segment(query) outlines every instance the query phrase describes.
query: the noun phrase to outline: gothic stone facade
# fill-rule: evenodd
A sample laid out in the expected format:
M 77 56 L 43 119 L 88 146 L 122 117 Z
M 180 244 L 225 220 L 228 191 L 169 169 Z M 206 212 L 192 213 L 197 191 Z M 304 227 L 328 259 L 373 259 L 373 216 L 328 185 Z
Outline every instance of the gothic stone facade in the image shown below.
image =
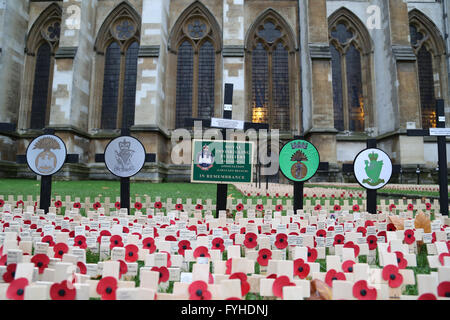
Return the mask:
M 410 1 L 406 0 L 200 0 L 75 0 L 53 1 L 29 0 L 5 0 L 0 3 L 0 129 L 0 175 L 4 177 L 33 177 L 26 165 L 16 163 L 16 156 L 24 154 L 30 141 L 50 127 L 65 141 L 69 153 L 80 154 L 79 164 L 66 164 L 58 176 L 63 179 L 112 179 L 102 163 L 95 163 L 95 153 L 102 153 L 110 139 L 119 135 L 120 127 L 131 127 L 131 134 L 141 140 L 148 152 L 156 154 L 157 163 L 148 163 L 135 178 L 153 181 L 188 180 L 190 166 L 171 163 L 172 131 L 183 126 L 185 117 L 220 117 L 223 112 L 224 83 L 234 83 L 233 119 L 269 123 L 271 128 L 279 129 L 283 140 L 302 134 L 319 148 L 322 161 L 329 163 L 329 170 L 318 175 L 317 180 L 343 181 L 350 178 L 341 172 L 343 163 L 351 163 L 356 154 L 364 148 L 368 137 L 376 138 L 379 144 L 404 171 L 403 182 L 414 182 L 417 164 L 422 168 L 422 181 L 436 181 L 437 149 L 434 138 L 408 137 L 405 129 L 434 126 L 434 99 L 444 99 L 447 125 L 450 119 L 449 96 L 449 25 L 447 0 Z

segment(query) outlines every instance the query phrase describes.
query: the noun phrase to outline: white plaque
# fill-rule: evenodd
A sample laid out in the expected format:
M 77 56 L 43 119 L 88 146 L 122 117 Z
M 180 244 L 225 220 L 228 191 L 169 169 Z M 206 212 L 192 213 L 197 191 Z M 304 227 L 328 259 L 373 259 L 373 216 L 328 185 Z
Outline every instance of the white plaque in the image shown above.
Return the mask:
M 354 174 L 359 184 L 365 188 L 375 190 L 384 187 L 390 180 L 392 173 L 392 162 L 388 155 L 382 150 L 375 148 L 371 148 L 362 151 L 357 155 L 354 161 Z
M 108 170 L 115 175 L 119 177 L 132 177 L 140 171 L 144 165 L 146 152 L 144 147 L 138 139 L 130 136 L 120 136 L 109 143 L 106 148 L 104 153 L 105 155 L 105 163 Z
M 29 145 L 26 153 L 27 163 L 30 169 L 35 173 L 42 176 L 47 176 L 52 175 L 59 171 L 65 163 L 67 151 L 65 144 L 60 138 L 54 135 L 42 135 L 32 141 Z

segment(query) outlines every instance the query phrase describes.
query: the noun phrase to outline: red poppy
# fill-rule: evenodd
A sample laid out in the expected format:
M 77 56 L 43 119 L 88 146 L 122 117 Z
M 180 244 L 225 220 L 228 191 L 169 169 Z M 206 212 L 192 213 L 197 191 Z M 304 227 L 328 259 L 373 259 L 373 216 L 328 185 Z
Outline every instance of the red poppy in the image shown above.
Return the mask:
M 276 235 L 276 237 L 275 246 L 279 249 L 285 249 L 288 245 L 287 235 L 283 233 L 280 233 Z
M 0 207 L 3 207 L 5 203 L 6 202 L 2 199 L 0 199 Z
M 151 271 L 154 271 L 159 272 L 159 277 L 158 284 L 160 284 L 162 282 L 167 282 L 169 279 L 169 270 L 164 266 L 160 267 L 153 267 L 152 266 Z
M 318 230 L 317 229 L 316 236 L 319 237 L 326 237 L 326 231 L 322 229 Z
M 346 277 L 344 273 L 342 272 L 338 272 L 334 269 L 330 269 L 326 274 L 325 278 L 325 282 L 328 286 L 332 287 L 333 285 L 333 281 L 336 280 L 346 280 Z
M 55 204 L 54 202 L 56 208 L 58 208 L 62 207 L 62 201 L 58 200 L 56 202 L 55 200 Z
M 75 287 L 71 283 L 66 280 L 64 280 L 60 283 L 55 283 L 51 285 L 50 290 L 50 296 L 52 300 L 75 300 L 76 296 L 76 291 Z
M 275 211 L 282 211 L 283 210 L 283 206 L 280 204 L 279 204 L 275 206 Z
M 352 211 L 355 212 L 359 212 L 360 210 L 360 206 L 357 204 L 356 204 L 352 206 Z
M 409 229 L 404 231 L 404 242 L 409 245 L 415 242 L 415 240 L 414 231 L 411 229 Z
M 74 246 L 78 247 L 82 249 L 86 249 L 87 248 L 86 237 L 82 235 L 79 235 L 74 238 Z
M 83 274 L 87 274 L 87 268 L 86 266 L 83 262 L 79 261 L 77 263 L 77 269 L 78 273 Z
M 315 248 L 307 247 L 307 262 L 315 262 L 317 258 L 318 254 L 317 250 Z
M 154 208 L 159 209 L 163 208 L 162 207 L 162 203 L 160 201 L 156 201 L 154 204 Z
M 250 285 L 247 281 L 247 276 L 246 274 L 241 272 L 236 272 L 238 273 L 234 273 L 228 278 L 231 279 L 239 279 L 241 282 L 241 295 L 244 296 L 250 291 Z
M 320 211 L 322 208 L 323 207 L 319 204 L 317 204 L 314 208 L 315 211 Z
M 35 264 L 35 268 L 36 266 L 39 270 L 39 274 L 42 274 L 46 268 L 47 268 L 50 261 L 49 257 L 45 254 L 36 254 L 31 258 L 31 262 Z
M 361 280 L 356 282 L 355 282 L 353 286 L 353 296 L 359 300 L 376 300 L 377 296 L 377 292 L 376 288 L 374 288 L 368 287 L 367 281 L 365 280 Z
M 258 243 L 257 242 L 257 235 L 254 233 L 250 233 L 252 232 L 245 234 L 245 237 L 244 242 L 243 242 L 245 247 L 249 249 L 252 249 L 256 247 Z
M 46 243 L 48 243 L 50 247 L 54 246 L 55 244 L 53 240 L 53 237 L 51 235 L 48 235 L 44 236 L 41 240 L 41 242 Z
M 354 250 L 355 258 L 358 257 L 360 250 L 359 246 L 351 241 L 348 242 L 344 244 L 344 248 L 353 248 Z
M 81 203 L 80 202 L 76 202 L 73 204 L 73 208 L 80 209 L 81 207 Z
M 211 300 L 211 293 L 206 289 L 208 289 L 208 285 L 206 282 L 202 281 L 194 281 L 189 285 L 188 290 L 190 296 L 189 299 L 192 300 Z
M 374 226 L 374 222 L 370 220 L 366 220 L 365 222 L 365 226 L 366 228 L 370 226 Z
M 227 260 L 226 263 L 226 270 L 225 274 L 231 274 L 232 264 L 232 260 L 231 258 Z
M 437 292 L 439 297 L 443 297 L 450 298 L 450 281 L 443 281 L 438 285 Z
M 439 256 L 439 260 L 442 266 L 444 266 L 444 257 L 450 257 L 450 253 L 441 253 Z
M 7 255 L 5 254 L 6 255 L 1 255 L 0 258 L 0 266 L 6 266 L 7 264 Z
M 221 238 L 217 237 L 212 240 L 212 249 L 217 249 L 221 251 L 222 253 L 225 249 L 224 244 L 224 240 Z
M 436 296 L 434 294 L 430 293 L 425 293 L 418 297 L 418 300 L 437 300 Z
M 10 299 L 11 300 L 24 300 L 25 290 L 29 283 L 27 278 L 21 278 L 11 281 L 6 292 L 6 298 Z
M 396 205 L 394 204 L 390 204 L 389 207 L 389 211 L 393 211 L 391 210 L 396 209 Z
M 271 274 L 266 277 L 268 279 L 277 279 L 277 275 L 275 274 Z
M 368 244 L 369 250 L 375 250 L 377 247 L 377 237 L 375 235 L 371 235 L 367 237 L 366 240 Z
M 334 238 L 333 246 L 340 244 L 343 244 L 345 239 L 344 235 L 340 234 L 336 234 Z
M 200 257 L 205 257 L 210 258 L 210 255 L 207 247 L 203 246 L 200 246 L 195 249 L 193 254 L 196 259 Z
M 143 206 L 141 202 L 135 202 L 134 207 L 135 209 L 140 210 L 141 210 Z
M 334 211 L 341 211 L 341 206 L 339 204 L 335 204 L 333 208 Z
M 399 269 L 405 269 L 407 266 L 407 261 L 404 257 L 403 253 L 399 251 L 397 251 L 395 252 L 398 265 Z
M 138 260 L 138 256 L 139 248 L 134 244 L 128 244 L 125 248 L 126 252 L 125 257 L 125 261 L 131 263 L 129 262 L 134 262 Z
M 175 205 L 175 209 L 179 211 L 183 210 L 183 205 L 180 203 Z
M 355 262 L 351 260 L 347 260 L 343 262 L 342 267 L 343 272 L 348 273 L 352 273 L 353 271 L 353 267 L 355 263 Z
M 165 237 L 165 241 L 177 241 L 176 237 L 172 235 L 168 235 Z
M 20 205 L 23 206 L 24 204 L 23 200 L 20 200 L 16 202 L 16 207 L 19 207 Z
M 426 210 L 429 211 L 430 211 L 432 206 L 431 207 L 431 203 L 428 202 L 424 205 L 426 206 Z
M 383 269 L 382 274 L 383 280 L 388 281 L 389 287 L 394 288 L 399 288 L 403 281 L 403 276 L 399 273 L 399 269 L 397 266 L 390 264 L 392 265 L 386 265 Z
M 197 210 L 203 210 L 203 205 L 201 204 L 197 204 L 195 208 Z
M 119 210 L 121 208 L 121 204 L 120 201 L 116 201 L 118 202 L 115 202 L 115 208 Z
M 189 250 L 192 249 L 190 243 L 190 241 L 186 240 L 181 240 L 180 242 L 179 240 L 178 247 L 179 247 L 178 252 L 180 255 L 184 256 L 185 252 L 185 250 Z
M 102 300 L 116 300 L 116 291 L 118 287 L 118 282 L 116 278 L 109 276 L 101 279 L 98 283 L 96 288 L 96 292 L 100 295 Z
M 122 237 L 119 235 L 115 235 L 110 238 L 110 247 L 111 251 L 114 247 L 123 247 L 124 245 L 122 241 Z
M 142 239 L 143 247 L 144 249 L 148 249 L 150 254 L 155 252 L 156 251 L 156 247 L 154 239 L 150 237 L 149 237 Z
M 69 248 L 66 243 L 58 243 L 53 247 L 54 255 L 55 258 L 62 258 L 64 254 L 68 252 L 69 250 Z
M 97 210 L 101 207 L 101 203 L 99 202 L 95 202 L 93 205 L 94 210 Z
M 256 207 L 256 211 L 263 211 L 264 207 L 262 204 L 257 204 Z
M 165 251 L 158 251 L 161 253 L 166 253 L 167 255 L 167 267 L 170 268 L 171 266 L 171 254 L 169 252 Z
M 270 249 L 264 248 L 259 250 L 258 255 L 257 261 L 260 266 L 267 266 L 270 259 L 271 259 L 272 255 L 272 253 Z
M 384 237 L 384 241 L 385 239 L 384 243 L 385 241 L 386 243 L 387 235 L 386 231 L 381 231 L 377 233 L 377 237 Z
M 12 263 L 12 264 L 7 265 L 6 272 L 2 275 L 4 282 L 9 283 L 10 283 L 14 280 L 15 276 L 16 268 L 17 268 L 17 264 L 16 263 Z
M 413 211 L 414 209 L 413 203 L 412 205 L 411 203 L 407 205 L 407 210 L 409 211 Z
M 273 283 L 272 288 L 272 289 L 274 296 L 281 298 L 283 298 L 283 287 L 288 286 L 295 286 L 295 283 L 292 283 L 289 278 L 290 277 L 284 276 L 279 276 L 281 277 L 277 277 Z
M 367 231 L 365 227 L 361 226 L 359 226 L 356 231 L 362 233 L 363 238 L 365 236 L 366 236 Z
M 299 258 L 295 260 L 294 260 L 293 264 L 294 268 L 294 276 L 298 276 L 301 279 L 305 279 L 308 275 L 310 271 L 310 267 L 309 264 L 305 263 L 303 259 Z

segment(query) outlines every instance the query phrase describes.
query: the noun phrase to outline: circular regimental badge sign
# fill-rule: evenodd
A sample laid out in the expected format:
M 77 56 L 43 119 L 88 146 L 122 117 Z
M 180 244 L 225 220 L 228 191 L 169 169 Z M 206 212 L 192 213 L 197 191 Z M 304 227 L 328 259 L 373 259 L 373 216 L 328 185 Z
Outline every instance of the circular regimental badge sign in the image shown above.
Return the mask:
M 32 141 L 28 146 L 26 154 L 27 163 L 30 169 L 37 174 L 43 176 L 47 176 L 52 175 L 59 171 L 65 163 L 67 151 L 65 144 L 60 138 L 54 135 L 42 135 Z
M 357 155 L 354 161 L 354 174 L 359 184 L 365 188 L 374 190 L 384 187 L 390 180 L 392 173 L 392 162 L 388 155 L 382 150 L 375 148 L 371 148 L 362 151 Z
M 314 145 L 307 141 L 303 140 L 294 140 L 285 144 L 280 152 L 279 161 L 280 168 L 285 177 L 290 180 L 298 182 L 303 182 L 308 180 L 313 177 L 319 167 L 320 157 L 318 152 Z
M 119 177 L 131 177 L 138 173 L 144 165 L 146 152 L 141 142 L 136 138 L 128 136 L 121 136 L 111 141 L 107 146 L 104 153 L 105 157 L 105 163 L 108 170 L 115 175 Z

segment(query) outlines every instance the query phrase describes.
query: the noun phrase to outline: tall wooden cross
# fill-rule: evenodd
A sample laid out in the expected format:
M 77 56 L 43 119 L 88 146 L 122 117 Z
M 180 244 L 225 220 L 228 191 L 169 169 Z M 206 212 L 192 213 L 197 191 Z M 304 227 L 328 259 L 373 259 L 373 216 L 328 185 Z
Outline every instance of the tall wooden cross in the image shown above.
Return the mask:
M 445 119 L 444 100 L 439 98 L 436 102 L 436 111 L 437 123 L 436 128 L 424 129 L 413 129 L 407 130 L 407 136 L 437 136 L 438 154 L 439 180 L 440 204 L 440 214 L 448 216 L 449 211 L 448 206 L 449 206 L 448 195 L 448 171 L 447 164 L 446 141 L 446 137 L 450 135 L 450 128 L 445 128 Z
M 263 123 L 255 123 L 236 120 L 232 120 L 232 108 L 233 88 L 233 84 L 226 83 L 225 87 L 224 106 L 223 119 L 209 119 L 187 118 L 185 120 L 185 127 L 193 127 L 197 121 L 202 123 L 202 127 L 213 128 L 220 128 L 224 140 L 226 140 L 226 129 L 231 129 L 239 127 L 243 130 L 253 129 L 257 130 L 264 129 L 268 130 L 270 125 Z M 227 192 L 228 184 L 217 184 L 216 207 L 216 216 L 217 218 L 220 210 L 226 210 L 227 198 Z
M 130 212 L 130 177 L 120 177 L 120 204 L 121 208 L 126 208 Z M 145 163 L 152 163 L 156 162 L 156 154 L 150 153 L 145 153 Z M 105 154 L 104 153 L 100 154 L 95 154 L 95 162 L 100 163 L 105 161 Z M 122 128 L 121 131 L 121 136 L 130 136 L 130 128 Z

